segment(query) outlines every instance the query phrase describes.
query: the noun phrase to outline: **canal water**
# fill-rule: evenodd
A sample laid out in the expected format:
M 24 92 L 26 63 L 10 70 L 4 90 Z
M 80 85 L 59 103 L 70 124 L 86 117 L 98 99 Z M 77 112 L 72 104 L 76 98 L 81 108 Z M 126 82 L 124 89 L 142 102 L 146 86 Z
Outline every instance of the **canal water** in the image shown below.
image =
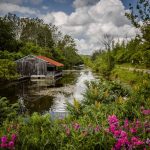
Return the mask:
M 78 100 L 78 101 L 82 101 L 83 97 L 83 93 L 85 92 L 86 88 L 85 82 L 88 81 L 94 80 L 96 79 L 96 75 L 94 75 L 91 71 L 87 69 L 82 69 L 84 70 L 68 70 L 64 71 L 63 76 L 61 79 L 55 82 L 48 79 L 40 79 L 28 80 L 20 82 L 17 82 L 5 85 L 1 84 L 0 87 L 0 96 L 3 97 L 7 97 L 11 103 L 13 103 L 19 101 L 20 106 L 25 109 L 29 111 L 29 113 L 37 112 L 42 113 L 49 111 L 64 112 L 66 111 L 66 102 L 73 103 L 74 98 Z

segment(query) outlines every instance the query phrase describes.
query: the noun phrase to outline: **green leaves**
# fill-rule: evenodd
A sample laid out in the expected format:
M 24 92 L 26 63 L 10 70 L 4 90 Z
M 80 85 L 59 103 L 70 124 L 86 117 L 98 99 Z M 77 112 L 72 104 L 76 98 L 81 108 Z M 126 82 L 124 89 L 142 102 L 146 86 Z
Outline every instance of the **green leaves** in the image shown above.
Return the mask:
M 122 86 L 120 82 L 115 82 L 114 80 L 114 82 L 103 80 L 105 81 L 100 81 L 99 83 L 95 82 L 92 82 L 88 83 L 88 88 L 86 92 L 84 94 L 84 99 L 83 104 L 88 105 L 96 103 L 94 102 L 96 101 L 102 103 L 108 104 L 113 102 L 117 100 L 120 96 L 122 97 L 126 97 L 130 95 L 129 88 L 127 86 L 123 85 Z
M 6 119 L 10 120 L 15 119 L 13 118 L 17 116 L 17 112 L 19 108 L 19 105 L 17 104 L 11 104 L 13 105 L 9 104 L 9 103 L 7 99 L 8 98 L 3 97 L 1 98 L 0 96 L 0 124 L 2 124 L 4 120 L 5 122 Z
M 7 80 L 17 79 L 18 75 L 17 71 L 16 70 L 16 66 L 15 62 L 11 61 L 7 59 L 0 59 L 0 79 Z

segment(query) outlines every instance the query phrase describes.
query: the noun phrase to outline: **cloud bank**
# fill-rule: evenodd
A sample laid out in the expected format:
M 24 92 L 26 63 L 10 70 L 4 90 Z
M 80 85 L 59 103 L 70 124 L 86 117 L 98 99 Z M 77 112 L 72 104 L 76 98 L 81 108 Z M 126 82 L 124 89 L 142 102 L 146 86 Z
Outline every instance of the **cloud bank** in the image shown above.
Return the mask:
M 115 40 L 129 38 L 129 39 L 135 36 L 137 31 L 131 24 L 129 20 L 125 17 L 125 9 L 121 1 L 119 0 L 92 0 L 94 1 L 88 0 L 79 1 L 81 0 L 76 0 L 73 2 L 74 8 L 75 6 L 75 11 L 68 15 L 63 12 L 59 12 L 47 13 L 44 17 L 43 15 L 43 19 L 46 23 L 51 22 L 52 22 L 60 27 L 64 33 L 69 34 L 74 37 L 77 44 L 77 48 L 79 49 L 79 53 L 86 54 L 91 54 L 94 50 L 102 48 L 103 46 L 101 43 L 104 34 L 109 34 L 113 36 Z

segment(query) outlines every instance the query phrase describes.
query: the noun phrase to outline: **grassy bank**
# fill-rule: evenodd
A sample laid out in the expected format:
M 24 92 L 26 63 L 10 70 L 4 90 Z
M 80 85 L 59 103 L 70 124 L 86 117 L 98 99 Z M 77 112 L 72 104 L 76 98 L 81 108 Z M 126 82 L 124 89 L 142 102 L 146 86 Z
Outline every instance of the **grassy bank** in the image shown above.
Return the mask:
M 145 80 L 150 80 L 150 75 L 146 73 L 145 73 L 142 71 L 137 71 L 136 69 L 134 70 L 130 70 L 127 68 L 132 66 L 130 65 L 117 65 L 119 66 L 115 66 L 115 67 L 111 72 L 110 78 L 113 80 L 118 80 L 119 78 L 119 80 L 128 84 L 132 86 L 135 85 L 137 85 L 141 83 Z

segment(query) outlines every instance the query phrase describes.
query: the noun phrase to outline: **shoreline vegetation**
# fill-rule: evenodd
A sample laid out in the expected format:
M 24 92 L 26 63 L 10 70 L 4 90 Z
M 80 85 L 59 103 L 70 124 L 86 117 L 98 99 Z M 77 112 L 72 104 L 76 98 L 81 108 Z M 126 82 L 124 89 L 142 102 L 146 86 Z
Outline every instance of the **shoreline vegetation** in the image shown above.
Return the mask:
M 137 10 L 134 12 L 133 6 L 129 5 L 133 13 L 125 15 L 132 21 L 130 22 L 142 32 L 133 39 L 132 39 L 126 43 L 125 41 L 114 43 L 111 34 L 104 35 L 104 40 L 102 41 L 106 49 L 97 51 L 91 56 L 78 56 L 74 41 L 70 36 L 62 36 L 59 41 L 60 34 L 55 26 L 51 25 L 45 25 L 41 27 L 42 22 L 37 19 L 27 19 L 27 24 L 23 31 L 21 38 L 23 42 L 14 40 L 14 36 L 10 24 L 8 16 L 0 19 L 0 23 L 7 29 L 1 37 L 11 37 L 6 41 L 4 42 L 0 55 L 1 61 L 7 61 L 1 59 L 9 59 L 10 61 L 6 67 L 6 64 L 0 63 L 0 77 L 7 79 L 11 79 L 11 76 L 17 72 L 13 69 L 9 70 L 9 65 L 13 65 L 12 61 L 29 53 L 42 54 L 62 61 L 67 67 L 80 64 L 83 62 L 86 66 L 91 68 L 95 72 L 100 74 L 98 81 L 85 82 L 87 89 L 83 95 L 83 100 L 80 102 L 74 98 L 74 104 L 67 103 L 68 116 L 55 118 L 54 112 L 41 115 L 36 112 L 30 115 L 26 114 L 21 114 L 18 104 L 10 104 L 6 98 L 0 98 L 0 148 L 3 149 L 29 150 L 27 149 L 38 150 L 80 150 L 107 150 L 149 150 L 150 146 L 150 75 L 140 72 L 125 69 L 122 67 L 132 66 L 136 68 L 139 66 L 148 69 L 150 68 L 150 34 L 149 18 L 150 19 L 147 9 L 149 2 L 148 0 L 144 0 L 142 1 L 138 1 Z M 41 35 L 45 32 L 49 36 L 45 39 L 52 39 L 46 42 L 48 43 L 43 42 L 44 37 Z M 54 32 L 56 35 L 56 41 L 51 37 Z M 34 30 L 34 24 L 38 24 L 39 28 Z M 29 29 L 33 29 L 31 33 L 27 32 Z M 140 19 L 142 25 L 138 24 Z

